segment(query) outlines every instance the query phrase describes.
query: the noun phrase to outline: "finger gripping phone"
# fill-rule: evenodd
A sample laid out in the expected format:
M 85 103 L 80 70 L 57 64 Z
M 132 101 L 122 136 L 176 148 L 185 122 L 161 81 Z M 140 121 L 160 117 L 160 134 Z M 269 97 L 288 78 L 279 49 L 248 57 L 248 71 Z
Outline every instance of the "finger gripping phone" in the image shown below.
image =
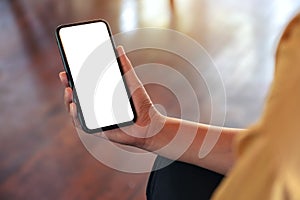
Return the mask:
M 136 114 L 132 100 L 129 93 L 121 66 L 108 23 L 103 20 L 94 20 L 90 21 L 61 25 L 56 30 L 56 38 L 70 87 L 73 89 L 73 100 L 77 106 L 78 117 L 83 130 L 88 133 L 93 133 L 112 129 L 132 124 L 136 121 Z

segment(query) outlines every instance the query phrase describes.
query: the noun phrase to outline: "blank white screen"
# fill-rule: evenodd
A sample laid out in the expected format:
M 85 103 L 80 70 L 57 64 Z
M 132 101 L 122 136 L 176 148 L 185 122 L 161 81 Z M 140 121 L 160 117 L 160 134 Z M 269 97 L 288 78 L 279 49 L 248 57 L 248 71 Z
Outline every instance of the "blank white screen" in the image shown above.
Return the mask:
M 132 121 L 134 117 L 124 83 L 118 65 L 113 48 L 111 44 L 109 34 L 105 23 L 101 22 L 91 23 L 60 28 L 59 34 L 62 44 L 73 79 L 76 90 L 86 125 L 90 129 L 94 129 L 111 125 L 118 124 L 129 121 Z

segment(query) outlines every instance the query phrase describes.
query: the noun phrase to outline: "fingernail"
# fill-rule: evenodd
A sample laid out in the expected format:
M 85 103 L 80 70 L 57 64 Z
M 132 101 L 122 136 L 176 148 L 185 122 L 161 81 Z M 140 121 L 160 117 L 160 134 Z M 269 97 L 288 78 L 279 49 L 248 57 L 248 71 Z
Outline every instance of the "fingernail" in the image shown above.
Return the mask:
M 62 75 L 63 74 L 59 73 L 59 79 L 62 80 Z
M 125 54 L 124 49 L 124 47 L 122 46 L 118 46 L 119 48 L 118 49 L 119 53 L 124 54 Z

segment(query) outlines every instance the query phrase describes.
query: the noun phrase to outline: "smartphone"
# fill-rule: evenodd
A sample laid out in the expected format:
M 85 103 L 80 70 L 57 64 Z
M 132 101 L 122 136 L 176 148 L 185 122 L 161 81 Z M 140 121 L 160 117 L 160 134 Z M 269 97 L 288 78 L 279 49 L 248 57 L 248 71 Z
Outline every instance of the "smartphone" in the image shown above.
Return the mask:
M 77 106 L 77 110 L 80 123 L 83 130 L 88 133 L 93 133 L 112 129 L 133 124 L 136 119 L 136 114 L 133 102 L 128 90 L 121 66 L 108 23 L 103 20 L 95 20 L 90 21 L 61 25 L 56 28 L 56 38 L 70 87 L 73 89 L 73 100 Z

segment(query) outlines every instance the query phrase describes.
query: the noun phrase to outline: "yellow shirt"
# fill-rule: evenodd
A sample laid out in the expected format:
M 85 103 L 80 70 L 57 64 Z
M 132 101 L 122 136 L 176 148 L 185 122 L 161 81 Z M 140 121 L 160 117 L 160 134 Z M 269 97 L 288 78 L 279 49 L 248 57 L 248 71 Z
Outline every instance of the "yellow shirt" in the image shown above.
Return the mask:
M 234 200 L 239 199 L 248 200 L 266 200 L 270 199 L 274 200 L 291 199 L 300 200 L 300 15 L 298 15 L 289 25 L 285 31 L 277 49 L 276 66 L 275 74 L 271 90 L 268 99 L 266 103 L 264 112 L 258 124 L 241 134 L 237 139 L 237 160 L 232 170 L 221 184 L 213 196 L 213 200 Z

